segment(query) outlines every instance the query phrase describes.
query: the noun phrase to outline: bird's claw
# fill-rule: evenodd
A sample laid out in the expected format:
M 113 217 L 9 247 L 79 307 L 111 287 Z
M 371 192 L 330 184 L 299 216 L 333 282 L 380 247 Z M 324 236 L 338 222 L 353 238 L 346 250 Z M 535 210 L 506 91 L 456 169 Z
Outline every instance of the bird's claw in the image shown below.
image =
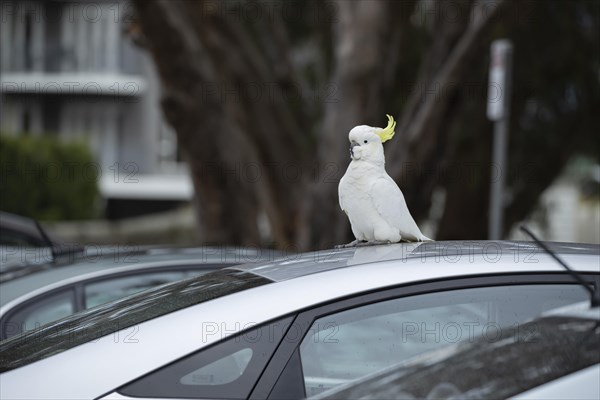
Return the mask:
M 388 241 L 377 241 L 379 240 L 370 241 L 358 240 L 358 239 L 349 243 L 340 245 L 337 245 L 333 248 L 339 249 L 343 248 L 362 247 L 381 245 L 385 244 L 389 244 L 392 242 Z
M 361 243 L 366 242 L 357 239 L 349 243 L 335 246 L 336 249 L 347 248 L 356 247 L 360 245 Z
M 378 245 L 391 244 L 391 242 L 389 241 L 383 241 L 375 240 L 373 241 L 368 241 L 360 243 L 356 246 L 359 247 L 374 246 Z

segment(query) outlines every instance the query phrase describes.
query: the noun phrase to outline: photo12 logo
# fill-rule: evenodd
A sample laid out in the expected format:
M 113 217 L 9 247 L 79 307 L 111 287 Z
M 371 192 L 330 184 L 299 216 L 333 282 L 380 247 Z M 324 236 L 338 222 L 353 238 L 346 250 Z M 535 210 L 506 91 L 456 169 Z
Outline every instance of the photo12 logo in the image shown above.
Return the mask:
M 534 342 L 537 329 L 536 324 L 520 324 L 516 323 L 508 326 L 502 326 L 495 322 L 481 323 L 477 321 L 464 321 L 460 323 L 456 322 L 403 322 L 401 325 L 401 343 L 453 344 L 461 342 L 465 342 L 472 343 L 478 340 L 482 340 L 486 342 L 493 343 L 498 341 L 505 337 L 514 335 L 518 341 L 525 342 Z

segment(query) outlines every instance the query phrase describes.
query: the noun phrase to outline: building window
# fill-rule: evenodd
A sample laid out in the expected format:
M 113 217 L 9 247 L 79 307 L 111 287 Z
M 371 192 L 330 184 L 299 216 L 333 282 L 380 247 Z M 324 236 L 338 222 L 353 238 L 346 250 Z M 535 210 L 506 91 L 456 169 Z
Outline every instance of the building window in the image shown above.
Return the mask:
M 26 71 L 30 71 L 33 69 L 32 44 L 33 15 L 31 12 L 26 12 L 24 20 L 24 68 Z

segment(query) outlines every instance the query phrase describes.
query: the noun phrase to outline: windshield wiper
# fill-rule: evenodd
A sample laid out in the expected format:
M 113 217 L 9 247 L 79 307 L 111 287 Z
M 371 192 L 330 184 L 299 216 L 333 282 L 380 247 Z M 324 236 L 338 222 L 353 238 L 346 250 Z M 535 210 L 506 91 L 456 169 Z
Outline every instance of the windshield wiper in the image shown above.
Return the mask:
M 600 295 L 597 290 L 596 292 L 593 286 L 584 280 L 580 274 L 572 269 L 561 259 L 531 232 L 528 228 L 524 226 L 520 226 L 520 230 L 521 230 L 531 237 L 542 249 L 556 260 L 570 275 L 590 293 L 590 300 L 591 308 L 600 306 Z

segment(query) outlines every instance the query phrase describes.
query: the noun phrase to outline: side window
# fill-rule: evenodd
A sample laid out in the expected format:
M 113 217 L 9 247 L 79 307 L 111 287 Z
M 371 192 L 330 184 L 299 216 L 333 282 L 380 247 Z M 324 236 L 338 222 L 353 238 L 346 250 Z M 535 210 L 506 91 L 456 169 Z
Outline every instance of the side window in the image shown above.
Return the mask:
M 253 355 L 253 351 L 251 347 L 246 347 L 191 372 L 180 379 L 181 385 L 213 386 L 224 385 L 233 382 L 241 376 L 245 371 Z
M 585 300 L 587 296 L 579 285 L 549 285 L 526 285 L 461 289 L 394 299 L 366 305 L 322 317 L 315 320 L 300 344 L 300 359 L 306 396 L 311 396 L 377 371 L 387 368 L 428 351 L 464 341 L 472 341 L 477 337 L 482 336 L 491 341 L 501 336 L 503 330 L 515 329 L 518 324 L 532 318 L 549 309 Z
M 35 301 L 24 306 L 11 313 L 3 324 L 3 328 L 2 336 L 5 339 L 20 333 L 37 328 L 48 323 L 53 322 L 67 316 L 72 315 L 75 311 L 75 298 L 73 290 L 67 290 L 38 299 L 35 299 Z
M 137 292 L 167 283 L 210 272 L 209 270 L 204 270 L 199 269 L 192 270 L 161 272 L 157 272 L 141 274 L 130 276 L 122 276 L 91 283 L 85 285 L 84 289 L 85 301 L 85 309 L 89 308 L 128 296 Z
M 126 385 L 118 390 L 120 394 L 133 397 L 188 398 L 235 399 L 246 399 L 275 350 L 290 326 L 293 317 L 288 318 L 248 330 L 240 334 L 228 338 L 210 347 L 185 357 L 148 375 Z M 206 332 L 213 334 L 223 328 L 211 323 Z

